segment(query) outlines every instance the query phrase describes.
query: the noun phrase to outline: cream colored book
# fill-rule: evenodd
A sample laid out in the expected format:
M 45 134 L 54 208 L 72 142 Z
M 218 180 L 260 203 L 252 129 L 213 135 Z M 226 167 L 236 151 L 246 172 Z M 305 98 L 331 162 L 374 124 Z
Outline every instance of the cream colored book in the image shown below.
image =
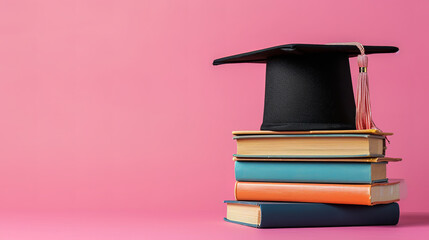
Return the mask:
M 237 153 L 233 157 L 242 158 L 311 158 L 384 158 L 386 145 L 385 142 L 385 134 L 349 133 L 331 133 L 339 131 L 323 131 L 328 133 L 321 133 L 315 131 L 311 133 L 289 134 L 284 134 L 284 132 L 276 132 L 268 134 L 254 134 L 257 132 L 268 132 L 266 131 L 259 131 L 251 132 L 247 131 L 245 135 L 243 132 L 234 132 L 234 138 L 237 142 Z

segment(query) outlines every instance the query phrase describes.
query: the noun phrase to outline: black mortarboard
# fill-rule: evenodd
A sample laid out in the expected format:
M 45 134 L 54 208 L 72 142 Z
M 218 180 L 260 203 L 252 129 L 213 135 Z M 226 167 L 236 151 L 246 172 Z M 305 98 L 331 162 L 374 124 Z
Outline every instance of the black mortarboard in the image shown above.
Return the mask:
M 266 63 L 266 81 L 264 114 L 261 130 L 285 131 L 316 130 L 341 130 L 356 129 L 356 110 L 350 72 L 349 57 L 354 57 L 364 53 L 355 45 L 347 45 L 337 44 L 327 45 L 305 44 L 288 44 L 217 59 L 212 64 L 217 65 L 232 63 Z M 393 53 L 398 51 L 398 47 L 388 46 L 363 46 L 365 54 L 384 53 Z M 359 70 L 366 72 L 366 66 Z

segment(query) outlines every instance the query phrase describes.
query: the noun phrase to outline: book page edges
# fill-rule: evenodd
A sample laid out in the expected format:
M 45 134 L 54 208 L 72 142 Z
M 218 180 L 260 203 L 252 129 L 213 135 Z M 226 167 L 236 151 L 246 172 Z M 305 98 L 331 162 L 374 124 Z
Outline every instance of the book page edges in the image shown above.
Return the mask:
M 372 184 L 370 189 L 371 195 L 371 200 L 370 198 L 371 205 L 382 204 L 384 204 L 398 201 L 401 197 L 400 190 L 400 182 L 398 181 L 390 181 L 390 182 L 383 184 Z

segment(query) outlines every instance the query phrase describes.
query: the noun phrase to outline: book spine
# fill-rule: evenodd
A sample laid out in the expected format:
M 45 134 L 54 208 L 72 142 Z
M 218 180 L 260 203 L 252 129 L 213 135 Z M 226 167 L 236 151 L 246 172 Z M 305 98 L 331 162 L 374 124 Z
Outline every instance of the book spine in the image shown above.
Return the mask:
M 373 144 L 385 144 L 385 137 L 381 136 L 357 134 L 347 134 L 343 135 L 337 134 L 327 134 L 313 135 L 254 135 L 236 136 L 233 138 L 237 140 L 237 153 L 233 155 L 236 157 L 261 158 L 352 158 L 375 157 L 384 157 L 385 153 L 383 149 L 374 148 Z M 365 146 L 360 145 L 365 144 Z
M 332 184 L 297 183 L 283 183 L 261 182 L 237 182 L 235 188 L 235 194 L 236 200 L 245 201 L 274 201 L 297 202 L 311 202 L 322 203 L 345 204 L 367 205 L 371 205 L 370 194 L 370 185 Z
M 365 183 L 369 184 L 372 182 L 371 175 L 371 163 L 355 163 L 315 162 L 247 162 L 235 161 L 235 171 L 236 181 L 249 182 L 291 182 L 314 183 Z
M 301 203 L 283 204 L 267 204 L 261 203 L 261 221 L 260 228 L 291 227 L 314 227 L 337 226 L 359 226 L 382 225 L 397 225 L 400 215 L 399 206 L 397 203 L 384 204 L 373 206 L 344 205 L 334 204 Z

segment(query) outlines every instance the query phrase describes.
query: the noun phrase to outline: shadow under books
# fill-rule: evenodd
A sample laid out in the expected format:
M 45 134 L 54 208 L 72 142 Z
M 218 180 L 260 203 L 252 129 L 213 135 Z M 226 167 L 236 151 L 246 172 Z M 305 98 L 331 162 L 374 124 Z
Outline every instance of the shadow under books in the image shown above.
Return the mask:
M 399 222 L 397 226 L 398 227 L 404 227 L 423 226 L 429 226 L 429 213 L 404 213 L 402 214 L 401 214 Z

